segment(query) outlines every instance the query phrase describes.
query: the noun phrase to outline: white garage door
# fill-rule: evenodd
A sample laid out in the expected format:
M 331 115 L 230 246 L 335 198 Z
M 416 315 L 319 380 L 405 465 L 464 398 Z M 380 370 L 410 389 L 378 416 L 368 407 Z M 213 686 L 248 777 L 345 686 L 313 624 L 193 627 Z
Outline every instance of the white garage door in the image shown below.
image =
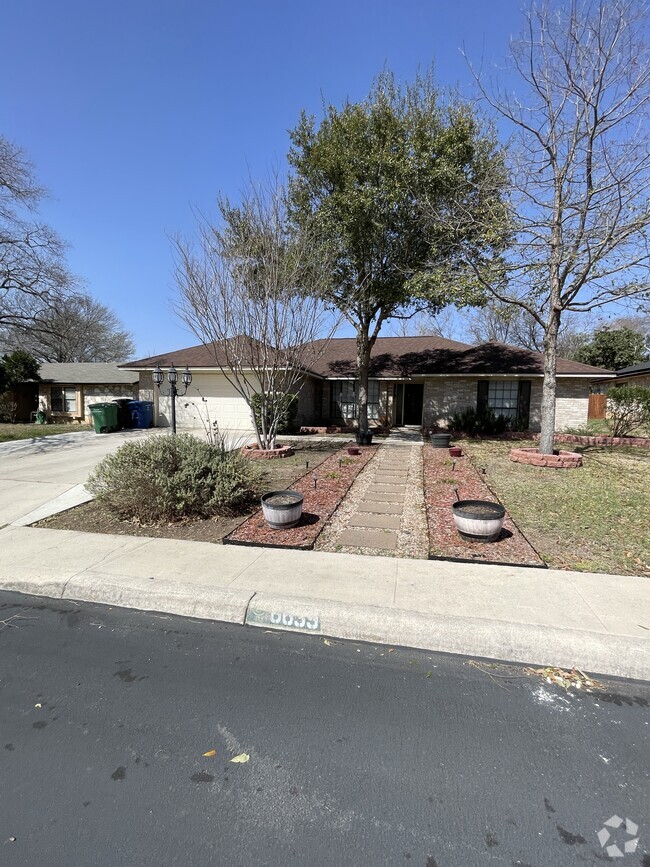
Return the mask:
M 193 380 L 185 396 L 177 398 L 176 406 L 177 428 L 202 428 L 208 416 L 210 423 L 217 421 L 221 431 L 249 431 L 253 430 L 249 408 L 245 401 L 222 373 L 201 373 L 193 372 Z M 170 398 L 161 395 L 159 399 L 159 425 L 170 424 Z M 179 377 L 179 389 L 183 388 Z

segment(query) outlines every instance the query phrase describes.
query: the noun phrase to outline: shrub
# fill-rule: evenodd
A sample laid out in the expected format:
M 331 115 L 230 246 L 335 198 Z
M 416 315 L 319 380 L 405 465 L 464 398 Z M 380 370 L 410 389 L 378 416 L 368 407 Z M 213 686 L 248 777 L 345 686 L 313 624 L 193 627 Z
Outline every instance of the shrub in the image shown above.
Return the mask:
M 631 385 L 613 386 L 607 393 L 607 412 L 613 436 L 627 436 L 636 428 L 648 428 L 650 424 L 650 389 L 644 387 Z
M 227 450 L 223 442 L 219 445 L 204 443 L 188 433 L 175 436 L 153 436 L 143 441 L 127 443 L 114 454 L 103 459 L 90 477 L 86 487 L 96 498 L 123 518 L 146 524 L 168 522 L 191 517 L 209 517 L 214 515 L 235 514 L 248 504 L 256 492 L 259 473 L 256 467 L 237 452 Z
M 451 430 L 463 432 L 470 436 L 493 436 L 501 434 L 510 428 L 510 420 L 502 414 L 496 415 L 491 407 L 480 410 L 470 406 L 456 413 L 451 417 L 449 426 Z
M 266 428 L 267 432 L 273 419 L 277 418 L 277 434 L 291 433 L 294 428 L 298 407 L 298 395 L 277 393 L 272 395 L 267 395 L 267 407 Z M 262 430 L 261 406 L 262 395 L 257 393 L 252 396 L 251 405 L 258 432 Z
M 17 403 L 12 392 L 8 391 L 0 394 L 0 422 L 4 422 L 15 423 L 18 407 Z

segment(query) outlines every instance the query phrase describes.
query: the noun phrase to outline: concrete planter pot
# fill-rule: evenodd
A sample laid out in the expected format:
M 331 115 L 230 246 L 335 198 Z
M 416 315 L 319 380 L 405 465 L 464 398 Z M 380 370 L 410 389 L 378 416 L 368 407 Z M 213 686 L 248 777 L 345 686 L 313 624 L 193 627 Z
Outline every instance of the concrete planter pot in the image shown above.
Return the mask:
M 268 492 L 261 497 L 261 503 L 263 515 L 267 523 L 271 528 L 280 530 L 288 529 L 297 525 L 301 518 L 303 506 L 303 495 L 296 491 L 288 490 Z
M 443 433 L 430 433 L 430 441 L 433 448 L 443 448 L 448 449 L 450 446 L 451 438 L 451 434 Z
M 456 527 L 462 538 L 466 540 L 485 543 L 494 541 L 499 537 L 504 523 L 505 509 L 501 504 L 480 500 L 460 500 L 452 505 L 452 513 Z

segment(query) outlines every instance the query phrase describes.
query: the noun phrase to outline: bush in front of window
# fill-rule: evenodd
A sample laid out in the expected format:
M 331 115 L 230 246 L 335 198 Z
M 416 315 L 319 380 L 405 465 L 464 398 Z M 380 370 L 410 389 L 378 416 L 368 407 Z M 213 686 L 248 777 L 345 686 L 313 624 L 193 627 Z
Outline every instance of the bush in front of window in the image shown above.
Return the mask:
M 295 429 L 295 421 L 298 409 L 298 394 L 282 394 L 267 395 L 266 430 L 270 429 L 272 421 L 277 419 L 277 426 L 276 433 L 280 435 L 290 433 Z M 258 431 L 262 431 L 262 397 L 260 393 L 252 394 L 251 405 Z
M 497 415 L 491 407 L 478 409 L 469 406 L 451 416 L 449 426 L 451 430 L 473 437 L 498 436 L 511 428 L 512 420 L 501 414 Z
M 155 524 L 186 519 L 238 514 L 246 510 L 258 492 L 259 474 L 256 464 L 241 456 L 239 451 L 228 451 L 223 444 L 215 445 L 203 442 L 188 433 L 175 436 L 155 436 L 139 442 L 129 442 L 100 462 L 86 484 L 87 489 L 105 506 L 122 518 L 142 524 Z

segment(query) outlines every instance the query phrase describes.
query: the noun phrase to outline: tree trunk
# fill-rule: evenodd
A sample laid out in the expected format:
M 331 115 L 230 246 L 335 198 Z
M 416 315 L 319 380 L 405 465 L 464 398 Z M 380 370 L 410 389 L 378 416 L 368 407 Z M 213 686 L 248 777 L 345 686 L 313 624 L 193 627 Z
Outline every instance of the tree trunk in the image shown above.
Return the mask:
M 358 390 L 358 429 L 363 432 L 368 430 L 368 382 L 370 361 L 371 345 L 368 332 L 368 326 L 360 326 L 357 335 L 357 360 Z
M 549 314 L 544 340 L 544 373 L 541 408 L 541 426 L 539 450 L 543 454 L 552 454 L 554 447 L 555 417 L 556 411 L 556 367 L 557 343 L 560 320 L 560 310 L 552 309 Z

